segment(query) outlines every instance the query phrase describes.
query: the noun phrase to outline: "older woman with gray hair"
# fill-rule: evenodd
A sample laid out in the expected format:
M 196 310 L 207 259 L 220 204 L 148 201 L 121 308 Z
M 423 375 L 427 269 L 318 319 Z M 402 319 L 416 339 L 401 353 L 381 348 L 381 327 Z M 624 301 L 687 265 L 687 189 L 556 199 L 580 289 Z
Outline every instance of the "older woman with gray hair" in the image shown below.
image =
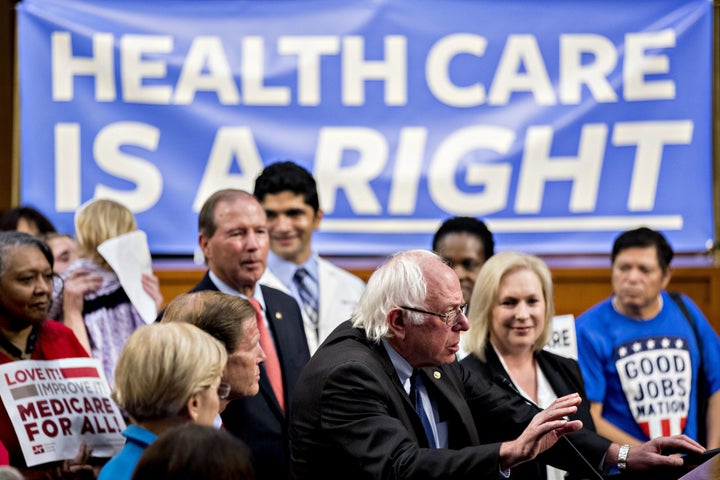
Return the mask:
M 0 364 L 24 360 L 54 360 L 89 356 L 70 329 L 57 322 L 47 320 L 53 287 L 53 256 L 49 247 L 41 239 L 22 232 L 7 231 L 0 233 Z M 10 464 L 20 470 L 26 478 L 71 478 L 80 476 L 80 472 L 70 470 L 70 462 L 57 462 L 27 467 L 19 441 L 5 407 L 0 401 L 0 443 L 8 450 Z M 84 464 L 87 452 L 82 452 L 76 463 Z M 84 465 L 83 469 L 91 467 Z

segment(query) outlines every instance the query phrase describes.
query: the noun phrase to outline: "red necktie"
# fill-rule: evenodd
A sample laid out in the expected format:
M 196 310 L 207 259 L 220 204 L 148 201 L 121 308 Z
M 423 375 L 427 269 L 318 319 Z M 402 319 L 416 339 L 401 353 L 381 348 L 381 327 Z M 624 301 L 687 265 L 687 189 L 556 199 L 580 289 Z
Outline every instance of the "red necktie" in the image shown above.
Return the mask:
M 265 370 L 277 400 L 282 410 L 285 411 L 283 385 L 281 368 L 275 347 L 269 331 L 265 323 L 263 312 L 258 301 L 253 298 L 247 298 L 255 309 L 258 329 L 260 334 L 260 344 L 266 356 L 265 365 Z

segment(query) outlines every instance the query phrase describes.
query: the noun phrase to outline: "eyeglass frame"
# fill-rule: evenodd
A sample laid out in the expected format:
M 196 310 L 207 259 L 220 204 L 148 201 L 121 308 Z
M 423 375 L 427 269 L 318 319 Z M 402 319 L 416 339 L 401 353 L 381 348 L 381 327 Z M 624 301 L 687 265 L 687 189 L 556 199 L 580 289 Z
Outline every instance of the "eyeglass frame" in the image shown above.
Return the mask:
M 445 325 L 451 328 L 458 324 L 460 315 L 466 315 L 468 307 L 468 303 L 465 303 L 444 314 L 441 314 L 407 306 L 399 306 L 401 309 L 418 313 L 435 316 L 441 319 Z
M 231 390 L 231 384 L 222 382 L 218 385 L 217 390 L 217 394 L 219 399 L 223 400 L 228 398 L 230 394 Z

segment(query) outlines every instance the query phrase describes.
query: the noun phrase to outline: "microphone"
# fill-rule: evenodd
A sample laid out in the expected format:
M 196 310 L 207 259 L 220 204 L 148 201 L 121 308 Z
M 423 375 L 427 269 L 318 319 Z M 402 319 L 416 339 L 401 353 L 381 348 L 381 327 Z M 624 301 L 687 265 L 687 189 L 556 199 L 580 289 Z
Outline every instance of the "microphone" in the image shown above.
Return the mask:
M 518 396 L 527 404 L 532 407 L 538 412 L 545 410 L 533 402 L 524 397 L 512 382 L 507 378 L 501 375 L 496 375 L 494 378 L 495 382 L 508 391 Z M 560 438 L 565 441 L 567 444 L 576 454 L 580 458 L 584 464 L 594 475 L 598 479 L 603 480 L 604 477 L 591 464 L 587 459 L 575 446 L 565 434 Z

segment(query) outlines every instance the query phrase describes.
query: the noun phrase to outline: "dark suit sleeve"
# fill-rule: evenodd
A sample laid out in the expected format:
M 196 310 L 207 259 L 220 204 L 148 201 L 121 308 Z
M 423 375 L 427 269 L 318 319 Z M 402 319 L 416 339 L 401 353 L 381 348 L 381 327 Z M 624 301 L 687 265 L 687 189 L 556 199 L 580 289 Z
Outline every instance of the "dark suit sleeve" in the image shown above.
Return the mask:
M 462 383 L 465 389 L 465 396 L 470 407 L 482 442 L 501 441 L 499 442 L 514 440 L 520 435 L 535 415 L 536 411 L 527 405 L 518 395 L 508 392 L 480 373 L 457 364 L 457 368 L 461 368 Z M 475 361 L 480 364 L 479 360 Z
M 499 387 L 494 385 L 477 372 L 472 373 L 465 367 L 464 383 L 468 400 L 482 441 L 507 441 L 517 438 L 527 426 L 532 418 L 536 414 L 536 410 L 528 405 L 516 394 L 507 393 Z M 588 429 L 583 429 L 568 435 L 575 447 L 579 450 L 592 466 L 599 467 L 611 442 Z M 567 442 L 561 441 L 539 456 L 538 460 L 570 472 L 587 472 L 587 467 L 583 461 Z M 480 363 L 477 359 L 471 361 L 466 359 L 462 362 L 469 367 L 475 362 Z
M 272 331 L 278 356 L 282 367 L 285 389 L 285 403 L 289 404 L 300 374 L 310 357 L 302 318 L 298 304 L 292 297 L 276 289 L 261 285 L 262 290 L 266 305 L 266 313 L 268 322 Z
M 388 382 L 378 382 L 378 373 L 359 362 L 345 362 L 330 370 L 326 379 L 320 403 L 320 426 L 329 443 L 345 450 L 340 457 L 358 462 L 349 470 L 362 470 L 370 478 L 443 478 L 449 476 L 456 479 L 469 478 L 499 478 L 499 444 L 467 447 L 459 450 L 420 448 L 409 426 L 412 422 L 402 397 L 394 386 L 388 387 Z M 323 459 L 330 462 L 334 459 Z M 342 471 L 339 465 L 337 471 Z
M 569 434 L 567 438 L 587 459 L 590 464 L 599 471 L 605 453 L 611 442 L 595 433 L 595 426 L 590 411 L 590 405 L 585 392 L 584 383 L 578 363 L 572 359 L 559 356 L 550 352 L 541 351 L 538 355 L 540 365 L 557 395 L 560 396 L 576 392 L 582 397 L 582 402 L 577 411 L 571 418 L 582 420 L 584 427 L 581 431 Z M 567 445 L 563 444 L 539 457 L 553 465 L 558 465 L 558 457 L 565 457 L 556 453 L 564 448 L 568 451 L 567 464 L 563 469 L 582 474 L 592 478 L 592 472 L 588 472 L 588 467 L 576 453 L 569 450 Z

